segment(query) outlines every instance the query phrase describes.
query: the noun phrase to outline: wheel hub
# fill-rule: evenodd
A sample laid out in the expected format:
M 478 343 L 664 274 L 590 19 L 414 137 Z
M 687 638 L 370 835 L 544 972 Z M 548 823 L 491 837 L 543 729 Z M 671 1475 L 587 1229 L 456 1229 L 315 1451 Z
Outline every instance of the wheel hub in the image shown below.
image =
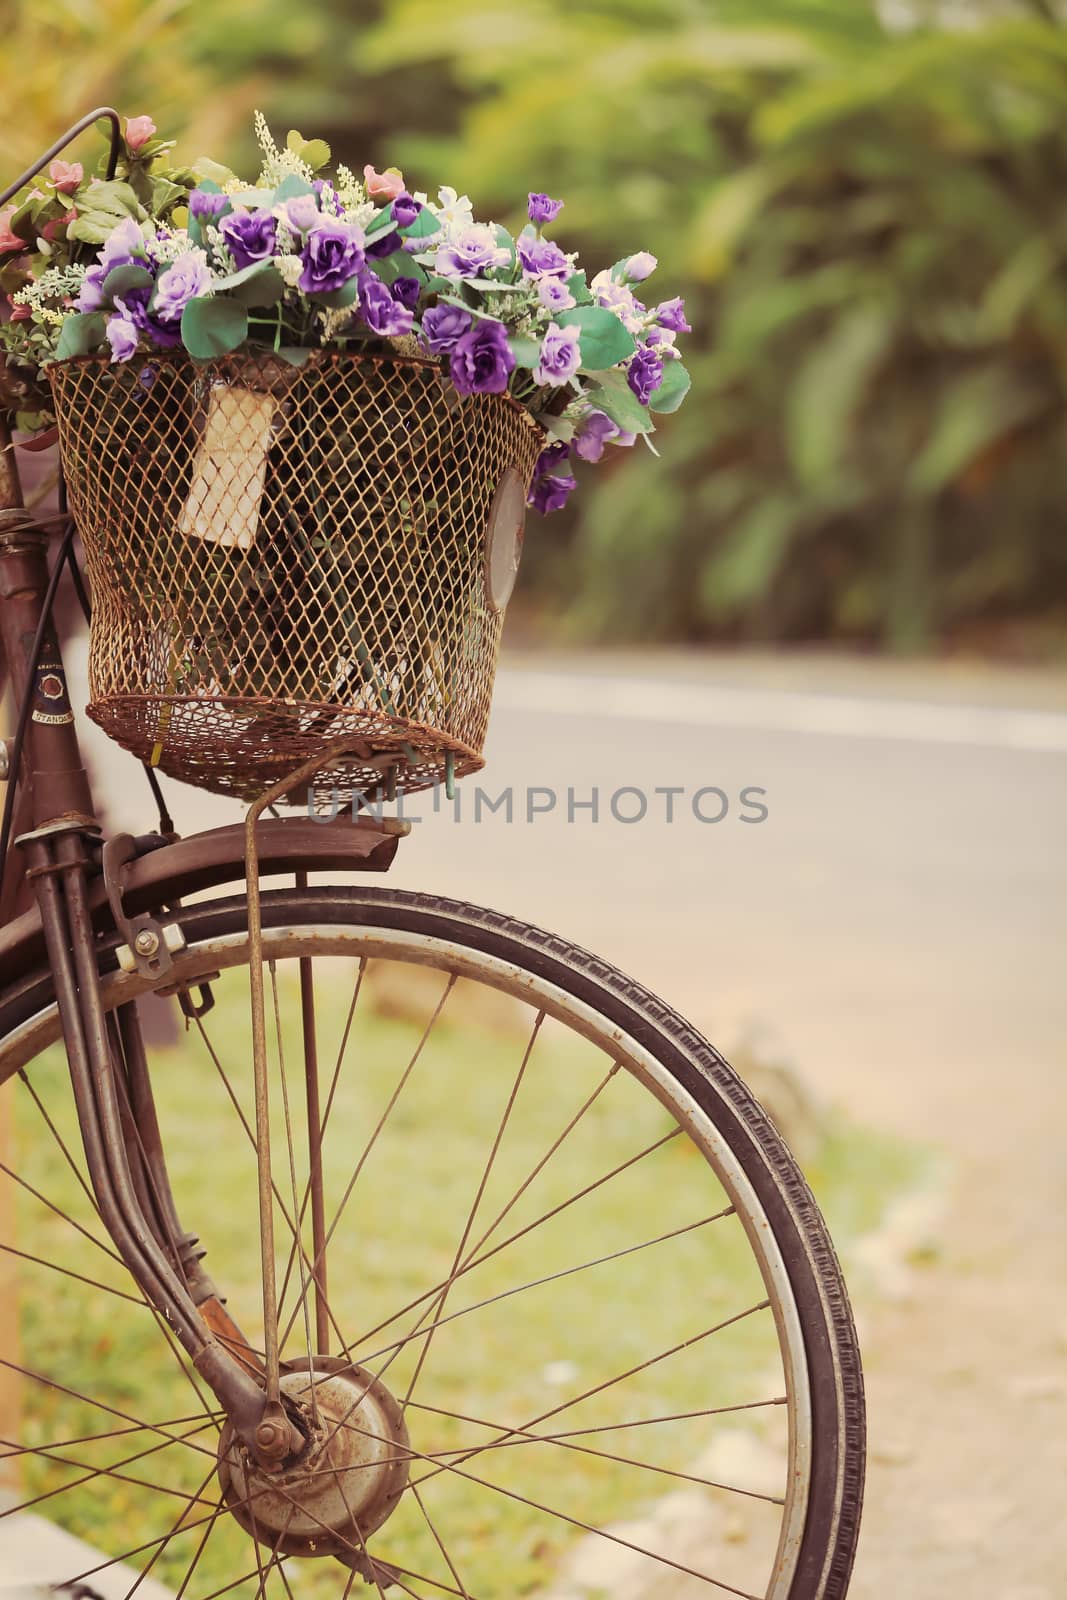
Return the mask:
M 349 1564 L 362 1553 L 365 1539 L 389 1518 L 407 1483 L 410 1448 L 403 1415 L 397 1401 L 373 1374 L 340 1358 L 315 1357 L 313 1373 L 307 1359 L 286 1363 L 281 1380 L 282 1395 L 299 1407 L 310 1439 L 298 1459 L 273 1473 L 263 1470 L 241 1443 L 228 1421 L 219 1437 L 217 1477 L 234 1518 L 261 1543 L 288 1555 L 337 1556 Z

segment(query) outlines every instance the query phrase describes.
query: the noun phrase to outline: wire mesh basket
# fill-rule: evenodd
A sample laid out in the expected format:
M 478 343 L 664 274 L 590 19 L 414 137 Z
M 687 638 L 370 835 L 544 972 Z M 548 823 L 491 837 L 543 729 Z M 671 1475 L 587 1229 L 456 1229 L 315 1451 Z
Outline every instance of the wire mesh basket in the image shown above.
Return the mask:
M 87 357 L 49 368 L 71 510 L 84 544 L 93 603 L 89 664 L 90 715 L 114 740 L 164 772 L 209 790 L 250 798 L 338 740 L 353 738 L 353 747 L 318 781 L 340 798 L 401 783 L 407 791 L 480 768 L 503 616 L 519 558 L 526 495 L 543 436 L 529 412 L 505 395 L 457 395 L 432 361 L 320 352 L 299 368 L 267 353 L 194 363 L 181 352 L 137 357 L 122 366 Z

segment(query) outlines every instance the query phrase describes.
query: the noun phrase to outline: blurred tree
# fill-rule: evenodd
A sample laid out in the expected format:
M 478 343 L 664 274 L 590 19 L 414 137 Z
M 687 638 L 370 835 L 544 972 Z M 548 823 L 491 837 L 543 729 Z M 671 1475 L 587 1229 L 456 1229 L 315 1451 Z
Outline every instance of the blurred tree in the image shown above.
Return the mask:
M 440 171 L 513 221 L 517 188 L 542 187 L 567 196 L 565 240 L 609 261 L 628 247 L 652 248 L 669 291 L 687 291 L 698 343 L 694 397 L 660 433 L 662 459 L 623 461 L 576 497 L 575 549 L 568 556 L 580 625 L 600 633 L 673 637 L 809 638 L 837 634 L 909 647 L 979 619 L 1046 609 L 1067 599 L 1067 548 L 1057 525 L 1067 485 L 1065 217 L 1062 198 L 1067 167 L 1067 36 L 1051 3 L 993 6 L 961 31 L 945 31 L 927 7 L 888 8 L 858 0 L 531 0 L 518 11 L 505 0 L 394 0 L 361 52 L 364 69 L 447 72 L 457 88 L 462 121 L 449 144 L 414 132 L 393 148 L 423 181 Z

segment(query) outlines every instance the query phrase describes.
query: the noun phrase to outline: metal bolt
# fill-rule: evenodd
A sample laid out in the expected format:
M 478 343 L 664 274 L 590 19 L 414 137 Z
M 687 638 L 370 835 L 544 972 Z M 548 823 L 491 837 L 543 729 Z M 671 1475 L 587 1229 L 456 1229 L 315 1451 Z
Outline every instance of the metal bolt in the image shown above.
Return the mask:
M 143 956 L 150 956 L 156 953 L 159 947 L 159 936 L 150 929 L 143 929 L 137 933 L 134 943 L 137 953 Z
M 274 1458 L 284 1455 L 289 1449 L 289 1431 L 288 1427 L 276 1421 L 264 1420 L 257 1426 L 255 1438 L 257 1446 L 264 1455 Z

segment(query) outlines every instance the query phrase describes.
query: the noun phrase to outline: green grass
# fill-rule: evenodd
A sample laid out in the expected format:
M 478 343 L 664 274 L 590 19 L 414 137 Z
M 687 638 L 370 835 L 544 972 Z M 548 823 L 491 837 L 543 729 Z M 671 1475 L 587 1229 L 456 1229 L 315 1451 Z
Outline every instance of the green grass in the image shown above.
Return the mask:
M 764 1293 L 737 1218 L 729 1217 L 618 1259 L 502 1299 L 438 1328 L 419 1379 L 414 1399 L 465 1417 L 515 1428 L 757 1302 Z M 361 1172 L 330 1251 L 330 1305 L 356 1357 L 377 1371 L 419 1312 L 397 1310 L 448 1275 L 527 1043 L 532 1014 L 478 1028 L 462 984 L 450 998 Z M 251 1343 L 261 1343 L 254 1154 L 196 1032 L 156 1055 L 155 1086 L 180 1214 L 208 1248 L 207 1263 Z M 23 1360 L 28 1367 L 138 1419 L 167 1422 L 201 1410 L 148 1311 L 41 1268 L 26 1266 L 21 1297 Z M 727 1202 L 717 1181 L 682 1136 L 471 1270 L 450 1291 L 449 1312 L 710 1216 Z M 746 1319 L 563 1411 L 558 1427 L 584 1428 L 766 1398 L 781 1390 L 771 1318 L 765 1312 Z M 442 1471 L 425 1490 L 425 1502 L 472 1594 L 487 1600 L 542 1587 L 576 1531 L 509 1498 Z M 611 1063 L 595 1048 L 546 1023 L 533 1050 L 469 1237 L 472 1244 L 488 1229 L 603 1077 Z M 437 990 L 419 989 L 420 1017 L 388 1019 L 360 1003 L 340 1076 L 324 1148 L 328 1217 L 332 1215 L 435 1005 Z M 670 1130 L 665 1109 L 619 1071 L 508 1212 L 489 1243 L 511 1236 Z M 479 1457 L 464 1470 L 595 1526 L 633 1514 L 679 1483 L 572 1450 L 522 1445 Z M 917 1173 L 914 1154 L 882 1137 L 837 1126 L 824 1141 L 812 1175 L 840 1246 L 876 1225 L 886 1200 Z M 112 1477 L 58 1493 L 40 1509 L 111 1554 L 132 1549 L 164 1533 L 183 1505 Z M 75 1271 L 130 1288 L 122 1268 L 25 1193 L 19 1207 L 19 1247 Z M 24 1095 L 17 1120 L 21 1169 L 29 1182 L 102 1236 L 78 1183 Z M 29 1382 L 24 1389 L 24 1443 L 41 1445 L 122 1425 L 78 1398 Z M 582 1443 L 686 1470 L 714 1436 L 715 1418 L 584 1438 Z M 238 1100 L 252 1120 L 245 975 L 227 974 L 209 1028 Z M 375 1543 L 376 1554 L 451 1583 L 431 1532 L 409 1494 Z M 198 1519 L 213 1505 L 212 1455 L 171 1444 L 120 1470 L 206 1499 Z M 255 1565 L 246 1536 L 224 1519 L 214 1529 L 186 1595 L 201 1600 Z M 294 972 L 280 972 L 282 1039 L 299 1175 L 304 1166 L 302 1071 Z M 355 969 L 331 963 L 319 1013 L 323 1077 L 332 1071 Z M 413 1446 L 428 1452 L 485 1441 L 485 1428 L 414 1408 L 408 1414 Z M 33 1082 L 72 1148 L 77 1146 L 62 1056 L 54 1050 L 32 1068 Z M 345 1575 L 333 1562 L 304 1562 L 289 1568 L 296 1596 L 341 1595 Z M 94 1467 L 165 1443 L 156 1436 L 136 1435 L 59 1452 Z M 77 1468 L 33 1456 L 23 1465 L 26 1494 L 43 1494 L 76 1480 Z M 177 1587 L 204 1530 L 185 1530 L 152 1567 L 152 1575 Z M 275 1058 L 272 1086 L 275 1180 L 292 1213 L 280 1079 Z M 415 1369 L 420 1343 L 413 1340 L 390 1363 L 385 1381 L 402 1396 Z M 781 1407 L 747 1414 L 743 1424 L 780 1438 Z M 279 1215 L 278 1270 L 285 1275 L 287 1228 Z M 303 1350 L 303 1320 L 298 1317 L 286 1355 Z M 213 1452 L 214 1429 L 207 1424 L 192 1441 Z

